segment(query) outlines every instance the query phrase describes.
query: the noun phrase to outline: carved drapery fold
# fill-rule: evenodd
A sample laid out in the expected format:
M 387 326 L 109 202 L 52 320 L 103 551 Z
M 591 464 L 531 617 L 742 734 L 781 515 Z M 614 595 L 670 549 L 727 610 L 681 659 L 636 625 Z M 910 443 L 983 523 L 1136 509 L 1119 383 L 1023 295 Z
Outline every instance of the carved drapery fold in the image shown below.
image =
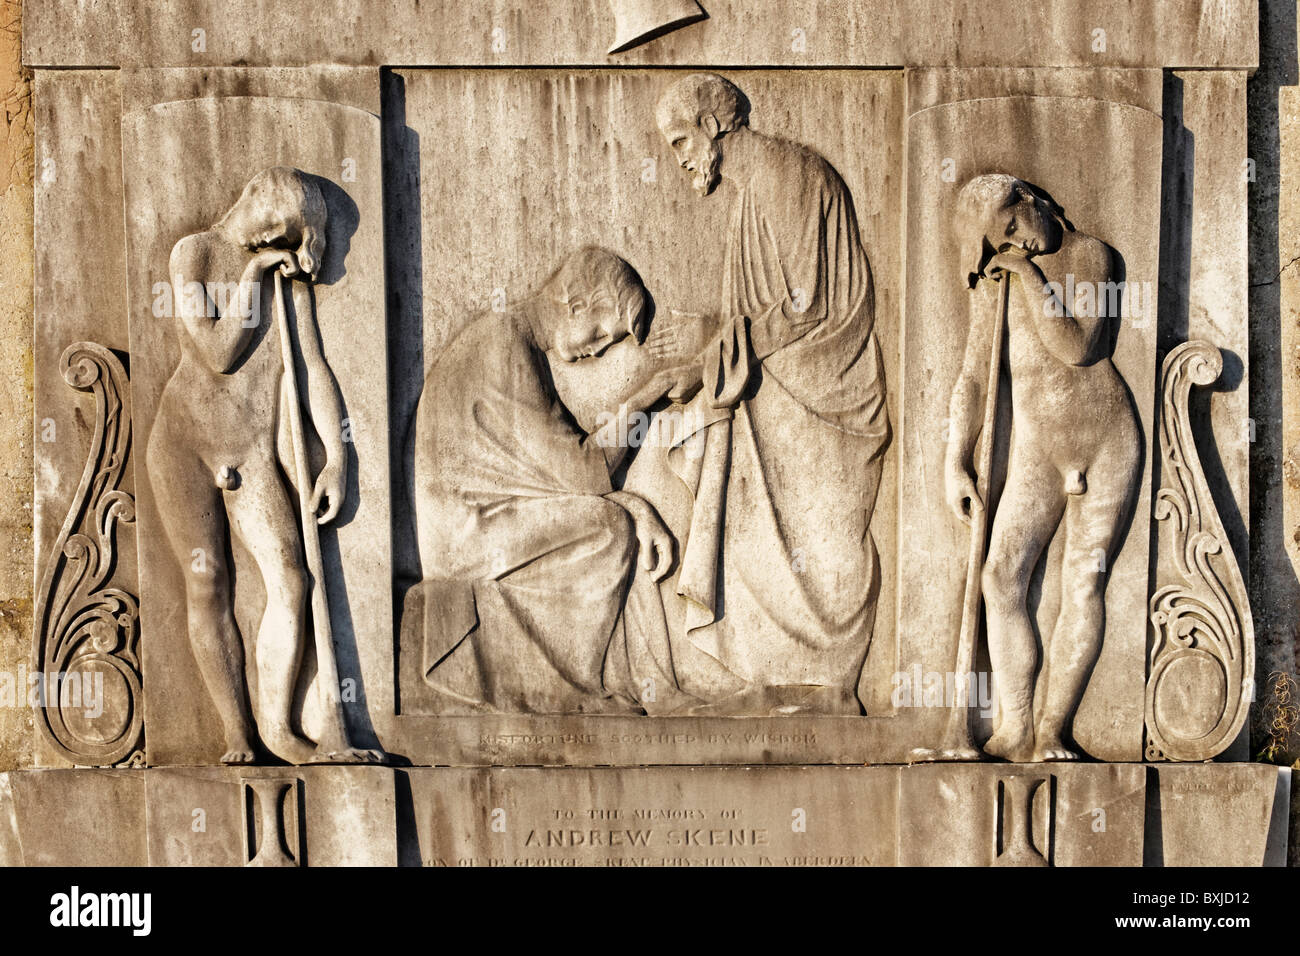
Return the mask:
M 71 387 L 94 395 L 93 433 L 82 477 L 40 579 L 35 618 L 34 667 L 37 678 L 35 721 L 43 737 L 70 763 L 103 766 L 129 761 L 142 743 L 143 728 L 140 665 L 137 652 L 139 615 L 137 597 L 118 587 L 108 586 L 117 558 L 116 525 L 135 521 L 134 497 L 120 487 L 131 444 L 131 413 L 127 375 L 121 363 L 107 348 L 92 342 L 79 342 L 67 347 L 60 360 L 60 373 Z M 89 689 L 98 688 L 97 704 Z
M 1235 739 L 1246 719 L 1254 680 L 1254 638 L 1247 592 L 1236 559 L 1216 511 L 1194 442 L 1188 404 L 1191 387 L 1210 385 L 1218 379 L 1224 362 L 1218 349 L 1200 340 L 1175 347 L 1163 364 L 1160 418 L 1160 487 L 1153 500 L 1159 540 L 1149 614 L 1152 635 L 1146 691 L 1147 760 L 1198 761 L 1215 757 Z

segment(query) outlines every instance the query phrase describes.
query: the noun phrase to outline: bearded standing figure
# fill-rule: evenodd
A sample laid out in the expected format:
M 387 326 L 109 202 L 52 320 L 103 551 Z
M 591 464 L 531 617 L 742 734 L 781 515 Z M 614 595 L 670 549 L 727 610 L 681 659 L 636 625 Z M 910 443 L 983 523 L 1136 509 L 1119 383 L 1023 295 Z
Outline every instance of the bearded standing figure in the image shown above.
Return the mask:
M 658 126 L 702 197 L 710 196 L 724 177 L 737 188 L 722 279 L 720 328 L 698 353 L 702 388 L 683 420 L 688 423 L 667 460 L 692 493 L 693 510 L 680 570 L 672 585 L 685 613 L 673 614 L 666 594 L 665 615 L 681 690 L 708 702 L 695 712 L 859 714 L 856 687 L 873 628 L 880 573 L 869 527 L 890 434 L 881 354 L 875 336 L 872 279 L 849 190 L 831 164 L 809 148 L 751 130 L 747 98 L 718 74 L 692 74 L 668 87 L 657 106 Z M 694 354 L 696 343 L 669 343 Z

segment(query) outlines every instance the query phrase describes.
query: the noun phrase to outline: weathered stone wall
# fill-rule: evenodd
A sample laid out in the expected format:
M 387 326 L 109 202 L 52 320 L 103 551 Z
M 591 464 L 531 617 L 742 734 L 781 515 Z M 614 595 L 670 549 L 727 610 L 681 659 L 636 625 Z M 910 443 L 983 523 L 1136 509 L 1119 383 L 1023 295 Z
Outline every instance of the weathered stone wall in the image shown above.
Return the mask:
M 33 130 L 30 75 L 20 64 L 21 4 L 18 0 L 0 0 L 0 87 L 5 113 L 5 128 L 0 133 L 0 176 L 4 176 L 0 199 L 0 463 L 0 670 L 14 673 L 29 654 L 32 619 L 32 428 Z M 0 707 L 0 770 L 30 764 L 32 722 L 26 707 Z

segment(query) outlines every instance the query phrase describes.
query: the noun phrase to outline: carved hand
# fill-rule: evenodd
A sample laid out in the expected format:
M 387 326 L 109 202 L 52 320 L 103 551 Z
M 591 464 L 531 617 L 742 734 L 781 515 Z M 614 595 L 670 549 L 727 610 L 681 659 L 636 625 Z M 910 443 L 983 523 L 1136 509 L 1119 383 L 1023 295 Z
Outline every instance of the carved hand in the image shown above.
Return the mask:
M 655 358 L 661 362 L 675 364 L 686 363 L 697 357 L 703 350 L 713 332 L 714 321 L 710 316 L 673 310 L 664 319 L 655 322 L 645 344 Z
M 992 257 L 985 266 L 985 276 L 996 281 L 1001 280 L 1005 274 L 1023 275 L 1031 266 L 1029 259 L 1023 254 L 1015 252 L 1002 252 Z
M 975 507 L 982 506 L 972 475 L 963 465 L 949 461 L 945 468 L 945 497 L 951 511 L 962 523 L 970 525 Z
M 1000 280 L 1005 274 L 1017 274 L 1028 289 L 1034 292 L 1045 283 L 1045 278 L 1039 266 L 1028 256 L 1019 252 L 1004 252 L 994 256 L 985 267 L 985 275 L 995 281 Z
M 299 274 L 300 268 L 296 254 L 290 250 L 268 248 L 256 254 L 250 264 L 250 268 L 256 268 L 259 275 L 273 268 L 278 267 L 282 275 L 289 277 Z
M 654 581 L 659 581 L 669 573 L 673 563 L 675 540 L 653 507 L 642 498 L 627 492 L 616 492 L 613 497 L 632 517 L 639 546 L 639 559 L 642 568 L 649 573 Z
M 664 389 L 663 393 L 674 403 L 685 403 L 698 392 L 702 385 L 701 370 L 699 364 L 693 364 L 669 369 L 659 373 Z
M 316 513 L 320 508 L 324 500 L 327 504 L 326 510 L 317 517 L 318 524 L 326 525 L 336 518 L 342 506 L 346 481 L 346 468 L 341 459 L 335 459 L 328 462 L 317 477 L 310 505 L 311 512 Z

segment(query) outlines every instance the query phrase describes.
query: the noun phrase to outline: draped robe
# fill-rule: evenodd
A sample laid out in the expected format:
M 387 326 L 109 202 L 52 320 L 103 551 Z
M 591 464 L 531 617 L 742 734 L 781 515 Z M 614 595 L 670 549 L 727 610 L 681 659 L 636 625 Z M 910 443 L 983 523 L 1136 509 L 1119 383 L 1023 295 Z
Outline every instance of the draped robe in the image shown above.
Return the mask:
M 422 569 L 424 627 L 423 672 L 427 681 L 450 700 L 471 709 L 540 713 L 636 711 L 636 703 L 620 618 L 637 553 L 633 524 L 625 509 L 604 497 L 612 491 L 605 454 L 573 421 L 557 395 L 544 354 L 534 346 L 520 319 L 491 313 L 472 322 L 441 352 L 429 371 L 417 410 L 415 436 L 416 513 Z M 658 683 L 668 695 L 670 678 Z
M 760 157 L 752 176 L 741 186 L 729 227 L 722 295 L 724 334 L 705 366 L 705 386 L 683 420 L 703 424 L 699 431 L 684 427 L 666 461 L 692 494 L 692 511 L 680 571 L 667 590 L 686 602 L 685 614 L 663 615 L 680 688 L 725 713 L 788 712 L 859 713 L 856 688 L 873 627 L 879 574 L 869 525 L 890 433 L 882 360 L 874 332 L 874 298 L 871 274 L 848 188 L 830 164 L 805 146 L 759 136 Z

